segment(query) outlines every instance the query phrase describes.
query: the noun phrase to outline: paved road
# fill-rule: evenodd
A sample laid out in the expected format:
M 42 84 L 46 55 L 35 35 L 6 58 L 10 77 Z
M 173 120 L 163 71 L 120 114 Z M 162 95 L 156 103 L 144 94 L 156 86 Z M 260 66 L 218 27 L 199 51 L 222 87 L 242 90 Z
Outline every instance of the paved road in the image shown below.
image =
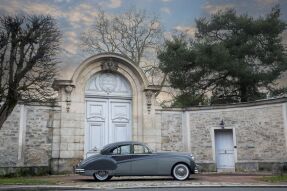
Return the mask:
M 119 191 L 134 191 L 132 190 L 141 191 L 286 191 L 287 187 L 204 187 L 200 188 L 196 187 L 184 188 L 140 188 L 120 189 L 81 189 L 77 188 L 73 189 L 70 188 L 66 189 L 62 187 L 62 188 L 57 189 L 56 187 L 54 188 L 44 187 L 40 188 L 34 187 L 26 188 L 24 187 L 15 189 L 9 188 L 11 189 L 4 189 L 0 187 L 0 191 L 12 191 L 16 190 L 23 191 L 53 191 L 57 190 L 62 191 L 76 191 L 74 190 L 81 191 L 98 191 L 102 190 Z
M 136 189 L 136 191 L 286 191 L 287 189 L 287 187 L 283 188 L 276 188 L 268 187 L 260 188 L 256 188 L 244 187 L 246 188 L 241 187 L 239 188 L 158 188 L 140 189 Z M 112 189 L 115 191 L 131 191 L 134 189 Z

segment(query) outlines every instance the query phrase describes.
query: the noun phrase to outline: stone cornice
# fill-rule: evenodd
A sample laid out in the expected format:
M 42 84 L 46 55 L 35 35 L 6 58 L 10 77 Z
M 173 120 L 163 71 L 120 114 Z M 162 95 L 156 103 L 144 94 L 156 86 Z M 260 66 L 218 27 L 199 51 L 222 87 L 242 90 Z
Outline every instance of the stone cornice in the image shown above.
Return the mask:
M 270 105 L 274 104 L 287 103 L 287 97 L 279 97 L 281 98 L 276 98 L 260 100 L 250 102 L 246 102 L 230 104 L 215 105 L 207 106 L 198 106 L 183 108 L 165 108 L 157 110 L 158 111 L 193 111 L 208 110 L 223 109 L 236 108 L 240 108 L 258 106 Z
M 63 87 L 68 86 L 70 86 L 75 87 L 75 86 L 72 81 L 73 80 L 59 80 L 55 79 L 52 85 L 52 87 L 54 90 L 58 90 Z

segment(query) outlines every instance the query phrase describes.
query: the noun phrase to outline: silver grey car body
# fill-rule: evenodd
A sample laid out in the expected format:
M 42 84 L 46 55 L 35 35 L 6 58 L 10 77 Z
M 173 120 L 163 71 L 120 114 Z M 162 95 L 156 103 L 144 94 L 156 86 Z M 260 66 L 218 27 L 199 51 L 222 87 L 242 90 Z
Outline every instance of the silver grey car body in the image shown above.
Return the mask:
M 114 176 L 173 176 L 179 180 L 184 180 L 188 178 L 190 174 L 197 173 L 196 165 L 192 156 L 190 153 L 168 152 L 152 152 L 145 144 L 138 142 L 128 141 L 130 142 L 120 142 L 114 143 L 107 145 L 102 149 L 100 153 L 89 157 L 79 163 L 75 168 L 75 173 L 88 176 L 93 176 L 97 180 L 107 180 Z M 181 176 L 177 176 L 178 173 Z

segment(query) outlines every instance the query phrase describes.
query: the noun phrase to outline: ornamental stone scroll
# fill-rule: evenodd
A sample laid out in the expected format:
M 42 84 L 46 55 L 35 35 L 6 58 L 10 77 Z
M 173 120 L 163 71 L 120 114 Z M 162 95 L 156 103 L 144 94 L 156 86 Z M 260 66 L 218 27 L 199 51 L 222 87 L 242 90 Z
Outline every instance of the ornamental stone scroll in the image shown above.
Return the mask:
M 69 85 L 65 87 L 66 97 L 66 111 L 69 112 L 70 111 L 71 101 L 71 93 L 73 90 L 73 86 Z
M 158 93 L 159 89 L 157 86 L 149 86 L 149 88 L 147 89 L 145 89 L 146 102 L 148 114 L 150 114 L 151 110 L 151 108 L 153 101 L 152 101 L 153 99 L 153 95 L 154 97 L 157 91 Z
M 66 111 L 68 112 L 70 111 L 71 101 L 71 94 L 73 90 L 75 87 L 71 80 L 55 80 L 53 83 L 52 87 L 57 91 L 59 92 L 59 96 L 61 97 L 59 101 L 63 101 L 66 102 Z

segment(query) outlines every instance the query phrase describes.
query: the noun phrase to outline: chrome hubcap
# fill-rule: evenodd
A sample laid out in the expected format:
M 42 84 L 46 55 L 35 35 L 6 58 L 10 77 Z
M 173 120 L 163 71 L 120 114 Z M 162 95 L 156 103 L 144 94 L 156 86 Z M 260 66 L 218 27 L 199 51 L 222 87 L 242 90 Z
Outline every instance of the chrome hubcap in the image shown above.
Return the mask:
M 108 174 L 107 171 L 99 171 L 95 173 L 95 177 L 99 180 L 106 180 L 108 178 Z
M 176 179 L 180 180 L 184 180 L 188 177 L 189 173 L 189 170 L 187 166 L 183 164 L 180 164 L 176 165 L 173 171 L 173 173 Z

